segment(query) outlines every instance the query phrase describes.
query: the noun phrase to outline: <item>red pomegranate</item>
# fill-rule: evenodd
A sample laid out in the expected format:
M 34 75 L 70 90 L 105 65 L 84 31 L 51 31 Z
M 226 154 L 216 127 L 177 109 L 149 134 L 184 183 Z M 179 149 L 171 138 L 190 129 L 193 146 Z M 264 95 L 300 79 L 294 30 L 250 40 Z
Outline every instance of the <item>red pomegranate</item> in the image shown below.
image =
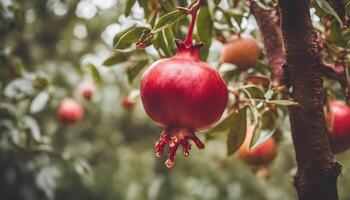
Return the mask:
M 93 93 L 94 95 L 95 89 L 95 88 L 93 84 L 86 82 L 85 82 L 81 84 L 78 89 L 79 93 L 80 94 L 87 100 L 91 100 Z
M 152 120 L 165 128 L 159 140 L 155 145 L 157 157 L 161 156 L 167 143 L 169 143 L 169 154 L 165 165 L 169 168 L 173 166 L 177 148 L 181 145 L 183 149 L 183 155 L 188 156 L 191 147 L 188 140 L 193 140 L 199 149 L 204 148 L 204 144 L 195 136 L 195 131 L 206 129 L 219 120 L 226 106 L 228 97 L 227 87 L 224 81 L 216 70 L 204 62 L 200 61 L 199 56 L 199 51 L 202 44 L 187 45 L 178 39 L 176 42 L 178 50 L 175 56 L 159 60 L 151 65 L 148 70 L 144 73 L 141 80 L 140 89 L 141 99 L 145 110 Z
M 60 104 L 57 113 L 60 120 L 66 123 L 74 123 L 79 121 L 83 118 L 84 114 L 84 110 L 80 104 L 75 100 L 71 98 L 65 98 Z
M 332 118 L 331 121 L 333 121 L 333 128 L 330 134 L 330 141 L 333 153 L 339 153 L 343 152 L 349 148 L 350 146 L 350 106 L 348 106 L 345 102 L 341 101 L 331 101 L 329 104 L 330 114 Z
M 231 41 L 225 44 L 223 49 L 221 53 L 221 56 L 220 61 L 223 63 L 229 63 L 234 64 L 238 67 L 237 68 L 241 70 L 245 70 L 254 66 L 258 59 L 260 52 L 260 50 L 256 42 L 253 38 L 246 36 L 233 36 Z
M 270 138 L 262 144 L 257 147 L 253 149 L 249 149 L 249 147 L 251 140 L 253 134 L 254 126 L 250 125 L 248 125 L 247 132 L 245 140 L 243 144 L 238 151 L 238 154 L 239 158 L 249 165 L 254 166 L 266 166 L 269 164 L 276 158 L 277 154 L 277 150 L 278 146 L 274 138 Z

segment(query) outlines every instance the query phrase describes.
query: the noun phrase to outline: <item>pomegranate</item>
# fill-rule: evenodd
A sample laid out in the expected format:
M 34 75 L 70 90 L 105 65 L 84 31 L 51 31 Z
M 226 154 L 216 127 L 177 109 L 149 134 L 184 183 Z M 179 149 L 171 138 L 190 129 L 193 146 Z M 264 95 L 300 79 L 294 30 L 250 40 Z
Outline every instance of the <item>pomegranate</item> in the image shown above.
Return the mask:
M 341 101 L 330 101 L 329 103 L 330 117 L 332 117 L 331 121 L 333 121 L 333 126 L 332 130 L 330 134 L 330 141 L 333 153 L 339 153 L 343 152 L 349 148 L 350 146 L 350 106 L 348 106 L 345 102 Z
M 254 167 L 259 166 L 266 166 L 269 164 L 276 158 L 277 154 L 277 150 L 278 146 L 274 138 L 270 138 L 262 144 L 257 147 L 253 149 L 249 149 L 249 145 L 253 134 L 254 126 L 248 124 L 246 137 L 244 142 L 238 151 L 238 154 L 239 158 L 249 165 Z
M 196 44 L 187 46 L 182 41 L 178 40 L 176 42 L 178 50 L 175 56 L 159 60 L 151 65 L 147 71 L 142 76 L 140 87 L 141 99 L 146 113 L 158 124 L 165 127 L 160 139 L 155 146 L 158 158 L 163 152 L 166 144 L 169 143 L 169 154 L 165 165 L 169 168 L 173 166 L 177 148 L 181 145 L 183 149 L 183 155 L 188 157 L 191 146 L 187 140 L 193 140 L 199 149 L 204 148 L 204 144 L 196 137 L 194 131 L 206 129 L 219 120 L 226 106 L 228 97 L 227 86 L 217 71 L 204 62 L 200 61 L 199 56 L 199 51 L 202 44 Z
M 260 52 L 260 50 L 256 42 L 253 38 L 245 36 L 234 36 L 231 41 L 225 44 L 223 49 L 221 53 L 221 56 L 220 61 L 223 63 L 230 63 L 236 65 L 238 69 L 243 70 L 245 70 L 254 66 L 258 59 Z
M 59 106 L 57 113 L 60 120 L 66 123 L 74 123 L 79 121 L 83 118 L 84 114 L 84 110 L 80 104 L 75 100 L 71 98 L 67 98 L 63 99 Z
M 125 96 L 122 101 L 122 107 L 126 109 L 127 110 L 132 110 L 134 107 L 136 102 L 132 99 L 129 98 L 129 96 Z
M 85 83 L 80 84 L 79 89 L 78 87 L 79 94 L 85 98 L 87 100 L 91 100 L 93 93 L 94 95 L 95 89 L 95 88 L 93 84 L 87 82 L 83 82 Z

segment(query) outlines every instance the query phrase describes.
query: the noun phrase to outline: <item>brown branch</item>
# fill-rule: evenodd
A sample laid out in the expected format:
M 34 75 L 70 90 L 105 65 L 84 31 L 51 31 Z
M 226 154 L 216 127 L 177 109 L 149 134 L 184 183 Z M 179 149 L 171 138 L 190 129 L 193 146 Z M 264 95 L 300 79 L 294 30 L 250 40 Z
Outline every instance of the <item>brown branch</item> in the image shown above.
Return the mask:
M 346 24 L 347 18 L 346 14 L 345 5 L 345 1 L 343 0 L 329 0 L 331 5 L 334 9 L 344 24 L 345 26 Z
M 266 54 L 270 64 L 269 66 L 272 74 L 272 80 L 274 85 L 282 85 L 284 82 L 284 72 L 283 67 L 285 62 L 284 55 L 284 50 L 282 42 L 282 35 L 280 27 L 275 22 L 273 17 L 271 17 L 269 12 L 259 7 L 255 1 L 251 1 L 250 7 L 251 11 L 255 18 L 257 22 L 263 42 Z
M 300 200 L 321 199 L 334 200 L 338 199 L 336 184 L 337 177 L 341 169 L 340 165 L 336 163 L 332 154 L 328 138 L 328 134 L 323 109 L 323 91 L 322 72 L 320 69 L 321 61 L 321 57 L 317 47 L 316 36 L 312 26 L 309 10 L 310 4 L 310 0 L 280 0 L 279 3 L 281 18 L 281 25 L 286 58 L 286 66 L 288 69 L 289 80 L 292 87 L 292 97 L 298 102 L 298 106 L 289 107 L 289 112 L 292 135 L 296 156 L 298 170 L 295 179 L 295 186 Z
M 345 96 L 348 103 L 350 103 L 350 84 L 348 78 L 346 67 L 345 65 L 341 65 L 337 64 L 334 65 L 326 63 L 322 63 L 321 68 L 321 70 L 324 76 L 330 79 L 336 80 L 341 86 L 344 91 Z

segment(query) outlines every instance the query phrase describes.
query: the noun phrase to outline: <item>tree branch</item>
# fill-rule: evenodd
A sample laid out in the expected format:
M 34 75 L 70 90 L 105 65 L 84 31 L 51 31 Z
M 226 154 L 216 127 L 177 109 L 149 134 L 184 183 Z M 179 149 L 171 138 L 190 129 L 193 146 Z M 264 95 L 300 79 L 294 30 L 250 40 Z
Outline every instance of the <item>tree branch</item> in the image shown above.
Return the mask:
M 284 71 L 283 67 L 285 62 L 284 55 L 284 50 L 282 42 L 282 35 L 280 27 L 276 24 L 273 17 L 271 17 L 269 12 L 259 7 L 255 1 L 251 1 L 250 7 L 251 11 L 255 18 L 257 22 L 263 42 L 266 54 L 270 64 L 269 66 L 272 74 L 272 80 L 274 85 L 282 85 L 284 82 Z
M 343 88 L 346 99 L 349 104 L 350 101 L 350 84 L 348 78 L 346 67 L 347 66 L 336 64 L 338 65 L 334 65 L 326 63 L 322 63 L 321 68 L 321 70 L 324 76 L 330 79 L 332 79 L 338 81 L 342 88 Z
M 299 104 L 289 108 L 289 112 L 293 142 L 295 148 L 298 171 L 295 177 L 295 186 L 300 200 L 321 199 L 334 200 L 338 199 L 336 184 L 337 177 L 340 172 L 341 166 L 334 161 L 328 138 L 328 134 L 323 109 L 323 92 L 322 71 L 320 70 L 321 58 L 317 45 L 316 39 L 316 35 L 313 29 L 309 11 L 310 5 L 309 0 L 280 0 L 279 3 L 281 18 L 281 25 L 283 37 L 283 45 L 285 49 L 286 63 L 290 83 L 292 87 L 292 96 Z

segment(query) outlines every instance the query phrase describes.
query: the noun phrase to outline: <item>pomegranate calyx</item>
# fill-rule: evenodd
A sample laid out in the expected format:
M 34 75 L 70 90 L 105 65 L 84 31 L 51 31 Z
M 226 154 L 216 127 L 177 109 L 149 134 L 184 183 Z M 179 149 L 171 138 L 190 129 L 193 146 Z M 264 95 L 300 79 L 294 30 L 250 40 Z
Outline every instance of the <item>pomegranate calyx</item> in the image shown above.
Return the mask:
M 195 59 L 199 59 L 199 52 L 204 43 L 200 42 L 199 43 L 191 44 L 188 46 L 181 40 L 180 39 L 176 39 L 175 41 L 177 48 L 177 56 L 182 56 L 186 55 L 190 57 Z
M 162 133 L 160 138 L 155 144 L 155 148 L 156 156 L 159 157 L 163 154 L 165 146 L 169 143 L 169 147 L 168 158 L 165 163 L 165 165 L 169 168 L 170 168 L 174 165 L 174 161 L 178 147 L 181 145 L 182 147 L 182 152 L 185 157 L 189 156 L 189 152 L 191 149 L 191 145 L 188 140 L 192 140 L 196 145 L 198 149 L 203 149 L 204 145 L 200 140 L 195 134 L 193 131 L 185 128 L 177 128 L 173 127 L 171 128 L 166 128 Z

